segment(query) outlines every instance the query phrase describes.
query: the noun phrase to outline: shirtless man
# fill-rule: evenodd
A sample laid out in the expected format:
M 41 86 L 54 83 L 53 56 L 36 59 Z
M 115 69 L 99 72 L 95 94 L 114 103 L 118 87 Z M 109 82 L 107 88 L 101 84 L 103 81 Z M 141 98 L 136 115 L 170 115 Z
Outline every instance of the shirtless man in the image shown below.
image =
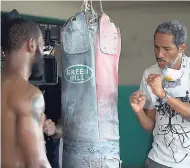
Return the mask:
M 1 153 L 2 159 L 1 164 L 2 168 L 51 168 L 46 156 L 44 140 L 42 128 L 44 113 L 44 99 L 40 90 L 32 85 L 28 80 L 31 74 L 34 76 L 40 76 L 43 72 L 43 47 L 44 43 L 42 34 L 38 26 L 33 22 L 20 19 L 14 19 L 8 24 L 6 40 L 2 42 L 2 48 L 5 53 L 5 61 L 2 75 L 1 88 L 2 119 L 1 142 L 2 140 Z

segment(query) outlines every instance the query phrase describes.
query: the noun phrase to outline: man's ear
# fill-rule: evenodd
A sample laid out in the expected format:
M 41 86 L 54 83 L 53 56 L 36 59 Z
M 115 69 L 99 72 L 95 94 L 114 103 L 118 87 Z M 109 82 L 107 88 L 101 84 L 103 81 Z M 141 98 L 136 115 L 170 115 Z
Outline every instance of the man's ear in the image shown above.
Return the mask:
M 179 51 L 180 53 L 184 53 L 185 50 L 187 46 L 184 42 L 184 44 L 181 44 L 179 47 Z
M 32 38 L 31 37 L 28 41 L 27 47 L 29 52 L 34 53 L 35 53 L 37 47 L 36 40 L 35 40 Z

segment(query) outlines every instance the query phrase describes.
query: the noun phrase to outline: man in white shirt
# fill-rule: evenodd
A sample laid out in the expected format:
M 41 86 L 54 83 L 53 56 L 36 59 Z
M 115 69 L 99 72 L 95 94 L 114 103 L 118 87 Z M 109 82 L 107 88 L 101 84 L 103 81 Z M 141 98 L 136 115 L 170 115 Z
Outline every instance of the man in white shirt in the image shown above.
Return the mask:
M 140 90 L 133 93 L 130 98 L 130 104 L 138 119 L 142 127 L 148 131 L 153 131 L 153 139 L 152 148 L 148 155 L 145 165 L 145 168 L 190 168 L 190 57 L 188 57 L 183 53 L 186 47 L 187 35 L 187 28 L 178 21 L 172 20 L 161 23 L 156 30 L 154 36 L 154 48 L 157 64 L 150 67 L 145 70 L 141 81 Z

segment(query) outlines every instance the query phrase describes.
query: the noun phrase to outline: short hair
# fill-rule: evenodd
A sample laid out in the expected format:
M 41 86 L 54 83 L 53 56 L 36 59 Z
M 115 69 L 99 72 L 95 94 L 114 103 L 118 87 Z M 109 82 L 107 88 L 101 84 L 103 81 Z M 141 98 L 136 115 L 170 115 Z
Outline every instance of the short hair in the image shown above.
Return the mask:
M 180 47 L 178 46 L 187 42 L 187 28 L 181 23 L 177 20 L 168 20 L 170 21 L 166 21 L 157 26 L 155 33 L 154 34 L 154 38 L 155 40 L 155 35 L 157 32 L 160 33 L 165 34 L 169 34 L 173 36 L 174 44 L 178 47 Z
M 1 41 L 2 48 L 4 52 L 9 52 L 14 50 L 18 50 L 22 47 L 25 42 L 31 38 L 33 38 L 37 41 L 40 35 L 40 29 L 38 25 L 32 21 L 23 19 L 21 18 L 17 18 L 8 22 L 4 27 L 2 31 L 3 35 L 3 37 Z

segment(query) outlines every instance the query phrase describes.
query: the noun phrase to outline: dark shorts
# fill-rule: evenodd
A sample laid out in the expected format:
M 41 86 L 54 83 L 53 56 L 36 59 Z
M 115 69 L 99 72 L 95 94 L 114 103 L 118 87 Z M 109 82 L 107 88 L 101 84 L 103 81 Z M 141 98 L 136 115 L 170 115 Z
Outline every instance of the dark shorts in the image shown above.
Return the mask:
M 149 158 L 147 158 L 147 160 L 145 162 L 145 168 L 171 168 L 166 166 L 165 166 L 158 163 L 154 161 Z
M 49 161 L 51 166 L 53 167 L 51 168 L 60 168 L 59 163 L 59 149 L 60 139 L 55 139 L 50 137 L 48 140 L 46 137 L 46 151 L 47 157 Z

